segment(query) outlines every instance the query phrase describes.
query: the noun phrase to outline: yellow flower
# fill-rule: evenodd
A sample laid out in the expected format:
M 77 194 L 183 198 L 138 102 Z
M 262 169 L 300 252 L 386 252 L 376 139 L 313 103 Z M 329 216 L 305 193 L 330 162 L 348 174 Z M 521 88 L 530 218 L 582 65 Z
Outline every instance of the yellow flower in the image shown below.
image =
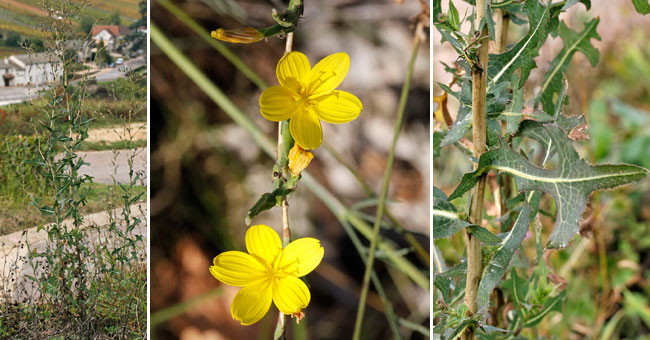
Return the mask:
M 338 53 L 330 55 L 319 62 L 312 69 L 306 56 L 299 52 L 290 52 L 279 61 L 275 72 L 281 86 L 270 87 L 263 92 L 260 98 L 260 112 L 266 119 L 276 122 L 290 119 L 290 130 L 295 142 L 304 149 L 308 150 L 317 148 L 322 143 L 322 129 L 320 120 L 330 123 L 339 124 L 351 121 L 358 117 L 362 108 L 362 103 L 356 96 L 344 91 L 334 90 L 341 84 L 348 71 L 350 62 L 347 53 Z
M 225 30 L 221 28 L 211 32 L 211 37 L 220 40 L 227 42 L 236 43 L 252 43 L 257 42 L 264 38 L 264 36 L 261 32 L 256 29 L 252 27 L 246 27 L 230 30 Z
M 280 312 L 289 315 L 300 315 L 303 308 L 306 308 L 310 301 L 310 293 L 306 285 L 299 277 L 305 276 L 317 267 L 323 258 L 324 250 L 317 239 L 311 238 L 303 238 L 293 241 L 283 249 L 279 236 L 273 229 L 265 225 L 255 225 L 248 229 L 245 238 L 246 247 L 249 253 L 237 251 L 228 251 L 220 254 L 214 258 L 213 263 L 209 270 L 214 277 L 225 284 L 242 287 L 233 300 L 231 306 L 232 317 L 243 325 L 250 325 L 260 320 L 268 312 L 272 300 Z

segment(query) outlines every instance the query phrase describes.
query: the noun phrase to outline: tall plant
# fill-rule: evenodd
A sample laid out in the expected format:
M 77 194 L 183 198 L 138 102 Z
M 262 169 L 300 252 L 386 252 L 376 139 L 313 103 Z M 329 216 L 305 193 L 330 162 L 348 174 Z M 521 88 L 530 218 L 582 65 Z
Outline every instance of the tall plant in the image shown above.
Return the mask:
M 441 0 L 434 0 L 433 11 L 434 24 L 445 42 L 449 42 L 459 56 L 454 65 L 444 67 L 453 77 L 451 84 L 439 84 L 446 94 L 434 98 L 440 104 L 435 116 L 440 122 L 448 124 L 448 130 L 434 132 L 434 157 L 440 157 L 439 147 L 455 147 L 468 154 L 474 170 L 464 175 L 449 198 L 439 188 L 433 187 L 433 238 L 444 238 L 462 231 L 466 245 L 466 259 L 448 271 L 434 248 L 436 301 L 434 332 L 447 339 L 474 339 L 479 335 L 486 339 L 513 338 L 539 323 L 552 311 L 560 310 L 565 295 L 559 286 L 550 283 L 547 277 L 550 271 L 543 258 L 543 248 L 564 249 L 579 230 L 581 217 L 591 193 L 638 181 L 648 175 L 648 169 L 626 164 L 592 165 L 580 158 L 571 142 L 585 138 L 586 120 L 583 115 L 569 117 L 562 112 L 567 100 L 567 84 L 564 74 L 574 55 L 581 52 L 592 65 L 598 64 L 599 52 L 592 44 L 592 39 L 599 39 L 596 29 L 599 18 L 585 22 L 582 31 L 573 31 L 558 16 L 579 2 L 590 10 L 590 0 L 545 2 L 537 0 L 505 1 L 475 0 L 470 16 L 462 18 L 451 0 L 446 13 L 442 13 Z M 560 36 L 565 46 L 550 63 L 541 85 L 534 93 L 525 93 L 524 86 L 536 64 L 534 59 L 549 36 Z M 532 276 L 523 278 L 510 263 L 532 225 L 538 254 Z M 551 196 L 555 204 L 555 227 L 544 245 L 538 216 L 542 194 Z M 517 43 L 505 49 L 509 23 L 520 25 L 527 32 Z M 498 222 L 485 223 L 485 197 L 494 201 L 502 217 Z M 445 103 L 448 95 L 456 98 L 461 103 L 454 121 Z M 511 303 L 515 310 L 504 318 L 499 315 L 506 303 Z M 457 207 L 466 194 L 469 207 L 466 211 Z M 463 32 L 460 27 L 467 20 L 471 26 L 468 32 Z M 540 148 L 529 152 L 528 143 L 538 143 Z M 494 180 L 488 185 L 485 180 L 494 173 Z M 464 139 L 471 129 L 471 142 Z M 501 292 L 505 292 L 509 301 L 505 302 Z M 491 198 L 486 193 L 486 186 L 490 188 Z

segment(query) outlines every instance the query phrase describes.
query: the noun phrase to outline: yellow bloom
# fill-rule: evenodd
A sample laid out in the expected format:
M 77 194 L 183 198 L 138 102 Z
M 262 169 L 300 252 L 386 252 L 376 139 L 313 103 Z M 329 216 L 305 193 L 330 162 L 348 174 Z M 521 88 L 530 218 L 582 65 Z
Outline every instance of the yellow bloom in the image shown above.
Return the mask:
M 236 43 L 252 43 L 257 42 L 264 38 L 263 34 L 255 28 L 251 27 L 246 27 L 230 30 L 225 30 L 221 28 L 211 32 L 211 37 L 220 40 L 227 42 Z
M 260 98 L 260 112 L 266 119 L 276 122 L 290 119 L 290 130 L 295 142 L 304 149 L 308 150 L 317 148 L 322 143 L 322 129 L 320 120 L 331 123 L 337 124 L 349 122 L 358 117 L 362 108 L 362 103 L 356 96 L 344 91 L 335 90 L 343 80 L 348 72 L 350 62 L 347 53 L 338 53 L 330 55 L 319 62 L 312 69 L 306 56 L 299 52 L 290 52 L 279 61 L 275 72 L 281 86 L 270 87 L 263 92 Z
M 220 254 L 214 258 L 213 263 L 209 270 L 214 277 L 225 284 L 242 287 L 233 300 L 231 306 L 231 313 L 234 319 L 240 321 L 242 325 L 250 325 L 260 320 L 268 312 L 272 300 L 280 312 L 289 315 L 300 315 L 302 309 L 307 307 L 310 301 L 310 293 L 304 282 L 298 278 L 306 275 L 316 268 L 323 258 L 324 250 L 320 245 L 319 241 L 313 238 L 303 238 L 293 241 L 283 249 L 279 236 L 273 229 L 265 225 L 255 225 L 248 229 L 245 238 L 246 247 L 249 253 L 237 251 L 228 251 Z

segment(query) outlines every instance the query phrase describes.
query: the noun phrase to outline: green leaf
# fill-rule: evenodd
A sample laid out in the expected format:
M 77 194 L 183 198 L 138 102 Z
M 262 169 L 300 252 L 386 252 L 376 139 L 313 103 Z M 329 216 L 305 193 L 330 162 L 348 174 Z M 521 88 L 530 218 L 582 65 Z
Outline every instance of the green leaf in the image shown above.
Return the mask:
M 514 72 L 518 69 L 521 69 L 520 81 L 518 87 L 521 88 L 526 80 L 527 80 L 531 70 L 536 67 L 534 60 L 548 35 L 552 14 L 549 7 L 542 4 L 537 0 L 527 0 L 523 10 L 527 13 L 530 28 L 528 32 L 517 44 L 507 51 L 501 54 L 489 56 L 488 77 L 490 80 L 490 87 L 503 79 L 509 80 Z
M 457 10 L 453 4 L 452 0 L 449 0 L 449 10 L 447 14 L 449 25 L 450 26 L 456 31 L 460 31 L 460 21 L 459 14 Z
M 528 292 L 529 284 L 526 280 L 518 276 L 514 268 L 511 272 L 511 278 L 506 284 L 509 289 L 510 289 L 515 306 L 523 306 Z
M 538 97 L 542 104 L 545 112 L 552 115 L 555 110 L 554 96 L 560 92 L 562 88 L 562 83 L 563 73 L 568 66 L 574 54 L 579 51 L 583 53 L 594 67 L 599 59 L 599 52 L 591 43 L 591 39 L 601 40 L 596 30 L 599 19 L 596 18 L 586 24 L 582 32 L 575 32 L 569 29 L 562 21 L 559 26 L 559 34 L 564 43 L 564 47 L 556 57 L 550 64 L 550 67 L 544 78 Z
M 522 111 L 524 102 L 523 98 L 524 92 L 524 88 L 513 88 L 513 99 L 509 106 L 507 107 L 507 111 L 500 114 L 500 118 L 501 117 L 505 118 L 506 122 L 506 130 L 505 132 L 508 136 L 514 133 L 519 129 L 519 124 L 523 115 Z M 516 77 L 513 77 L 513 83 L 514 85 Z
M 440 157 L 440 153 L 441 141 L 445 136 L 445 133 L 444 133 L 440 131 L 435 131 L 432 138 L 433 140 L 433 158 L 434 160 L 439 157 Z
M 452 203 L 448 201 L 446 195 L 439 189 L 434 186 L 433 189 L 433 208 L 432 212 L 433 216 L 433 231 L 432 236 L 434 239 L 450 237 L 465 227 L 469 226 L 471 224 L 459 217 L 456 209 Z
M 491 170 L 501 171 L 515 177 L 519 191 L 539 190 L 551 195 L 554 199 L 557 207 L 557 215 L 554 229 L 548 240 L 548 248 L 564 248 L 579 230 L 579 221 L 585 208 L 588 196 L 594 191 L 611 188 L 640 180 L 648 174 L 648 170 L 637 166 L 624 164 L 614 165 L 590 165 L 580 158 L 572 147 L 571 142 L 563 133 L 557 124 L 547 124 L 543 126 L 550 139 L 551 143 L 555 145 L 559 160 L 559 166 L 553 170 L 539 168 L 509 147 L 503 141 L 499 148 L 486 152 L 481 156 L 477 170 L 472 173 L 465 174 L 450 199 L 458 197 L 473 187 L 480 175 Z
M 637 12 L 644 15 L 650 13 L 650 5 L 648 1 L 649 0 L 632 0 L 634 6 Z
M 547 300 L 544 304 L 543 308 L 539 311 L 530 316 L 526 320 L 525 327 L 532 327 L 536 325 L 542 321 L 542 319 L 552 311 L 561 311 L 562 307 L 562 301 L 567 292 L 565 290 L 556 296 Z
M 607 104 L 604 99 L 594 99 L 589 106 L 591 137 L 591 143 L 595 159 L 600 160 L 608 156 L 610 152 L 612 144 L 612 139 L 614 136 L 614 131 L 609 120 Z
M 433 0 L 431 11 L 431 16 L 434 24 L 438 22 L 439 22 L 439 17 L 442 12 L 441 11 L 441 0 Z
M 270 209 L 277 205 L 278 199 L 287 195 L 294 191 L 283 187 L 280 187 L 272 192 L 263 194 L 254 205 L 248 212 L 245 221 L 245 225 L 250 225 L 253 218 L 262 212 Z
M 482 278 L 480 282 L 477 294 L 477 301 L 479 310 L 488 304 L 491 292 L 501 281 L 508 267 L 515 250 L 519 248 L 529 228 L 531 220 L 531 208 L 525 203 L 513 227 L 503 240 L 492 259 L 483 271 Z
M 499 237 L 495 235 L 488 230 L 480 226 L 475 225 L 471 225 L 467 227 L 468 232 L 485 244 L 491 245 L 503 241 Z
M 452 279 L 456 277 L 463 277 L 466 275 L 467 267 L 467 262 L 461 262 L 461 263 L 453 267 L 442 273 L 438 273 L 434 274 L 433 281 L 433 285 L 441 292 L 444 302 L 448 304 L 451 300 Z

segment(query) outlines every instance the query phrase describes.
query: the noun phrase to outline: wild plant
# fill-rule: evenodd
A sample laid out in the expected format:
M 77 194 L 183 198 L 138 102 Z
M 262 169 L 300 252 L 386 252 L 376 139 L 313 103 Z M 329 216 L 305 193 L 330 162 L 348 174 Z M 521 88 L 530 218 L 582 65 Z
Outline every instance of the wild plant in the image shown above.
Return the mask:
M 444 66 L 454 80 L 449 84 L 439 84 L 445 94 L 434 98 L 439 105 L 435 115 L 438 127 L 444 123 L 448 127 L 434 131 L 434 160 L 440 156 L 440 148 L 458 148 L 465 154 L 474 171 L 465 174 L 449 197 L 437 187 L 433 188 L 433 239 L 450 237 L 462 232 L 467 248 L 462 262 L 448 269 L 436 247 L 433 251 L 435 299 L 433 333 L 443 339 L 508 339 L 539 336 L 536 326 L 550 313 L 561 310 L 566 294 L 544 257 L 553 249 L 563 249 L 580 230 L 580 220 L 592 192 L 639 181 L 647 176 L 648 170 L 635 165 L 621 164 L 590 164 L 579 156 L 573 144 L 588 138 L 585 115 L 566 116 L 563 109 L 568 101 L 565 73 L 574 55 L 581 53 L 592 66 L 598 64 L 599 52 L 591 43 L 600 38 L 596 30 L 599 18 L 588 20 L 581 30 L 574 31 L 558 16 L 578 3 L 590 9 L 591 1 L 474 1 L 470 12 L 462 18 L 453 1 L 449 1 L 448 12 L 442 13 L 440 0 L 434 0 L 433 17 L 435 28 L 459 55 L 454 64 Z M 527 92 L 524 86 L 536 64 L 534 59 L 549 36 L 561 38 L 565 46 L 550 63 L 539 88 Z M 536 246 L 536 257 L 529 259 L 518 250 L 531 230 Z M 510 25 L 521 25 L 525 34 L 513 45 L 506 45 Z M 540 214 L 551 215 L 555 220 L 553 230 L 547 239 L 542 233 Z M 460 104 L 455 120 L 450 117 L 447 96 L 455 97 Z M 553 210 L 549 213 L 541 199 L 548 194 L 553 200 Z M 488 202 L 495 208 L 499 218 L 488 217 L 485 207 Z M 469 31 L 460 30 L 464 22 L 469 24 Z M 471 130 L 471 141 L 464 138 Z

